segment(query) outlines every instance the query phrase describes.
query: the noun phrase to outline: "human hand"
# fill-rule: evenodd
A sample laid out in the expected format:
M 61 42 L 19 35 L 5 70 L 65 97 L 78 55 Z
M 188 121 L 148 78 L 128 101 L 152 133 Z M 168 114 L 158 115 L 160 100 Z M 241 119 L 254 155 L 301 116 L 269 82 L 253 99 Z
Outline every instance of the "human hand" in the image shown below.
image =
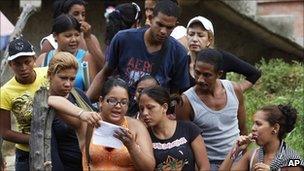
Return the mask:
M 91 36 L 91 25 L 88 23 L 84 21 L 83 21 L 79 24 L 81 24 L 80 30 L 81 28 L 81 30 L 84 34 L 84 38 L 87 38 Z
M 131 130 L 124 128 L 120 128 L 120 130 L 115 131 L 114 136 L 115 137 L 121 141 L 122 141 L 123 144 L 128 148 L 132 146 L 135 142 L 135 137 L 133 132 L 131 132 Z
M 234 146 L 232 151 L 231 154 L 231 159 L 235 159 L 238 154 L 242 151 L 246 149 L 249 144 L 253 141 L 252 138 L 252 134 L 247 135 L 249 136 L 243 135 L 239 136 L 239 137 L 236 142 L 235 146 Z
M 241 135 L 238 139 L 236 143 L 236 145 L 240 151 L 242 151 L 246 149 L 250 143 L 254 141 L 252 138 L 253 138 L 252 134 L 251 133 L 247 136 L 245 135 Z
M 95 112 L 87 111 L 85 111 L 79 115 L 79 118 L 83 121 L 84 121 L 95 127 L 99 127 L 100 125 L 99 121 L 103 119 L 102 118 L 99 113 Z
M 265 164 L 261 162 L 257 163 L 256 163 L 253 168 L 254 168 L 254 171 L 270 171 L 270 166 Z

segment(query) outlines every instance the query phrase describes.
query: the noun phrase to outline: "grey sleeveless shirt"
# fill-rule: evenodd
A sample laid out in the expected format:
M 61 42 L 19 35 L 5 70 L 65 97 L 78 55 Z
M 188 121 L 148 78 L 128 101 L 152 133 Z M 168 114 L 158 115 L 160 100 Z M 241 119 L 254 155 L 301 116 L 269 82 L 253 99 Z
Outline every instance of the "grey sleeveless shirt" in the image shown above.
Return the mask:
M 233 146 L 239 134 L 237 114 L 239 102 L 235 93 L 233 86 L 231 82 L 227 80 L 220 80 L 224 88 L 225 88 L 227 100 L 226 104 L 224 108 L 218 111 L 213 110 L 206 106 L 200 98 L 199 98 L 195 92 L 194 87 L 192 87 L 183 93 L 188 99 L 191 105 L 194 112 L 194 118 L 193 122 L 201 128 L 203 138 L 206 146 L 208 157 L 211 162 L 217 160 L 224 160 L 229 151 Z

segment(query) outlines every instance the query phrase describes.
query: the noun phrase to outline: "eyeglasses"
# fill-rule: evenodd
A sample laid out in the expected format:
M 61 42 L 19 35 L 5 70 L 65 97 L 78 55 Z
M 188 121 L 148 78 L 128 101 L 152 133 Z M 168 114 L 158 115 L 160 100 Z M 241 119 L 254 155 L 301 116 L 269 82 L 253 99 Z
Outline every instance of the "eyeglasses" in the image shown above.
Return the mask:
M 136 11 L 135 20 L 137 20 L 138 19 L 141 11 L 140 7 L 134 2 L 130 3 L 134 6 L 135 6 L 137 13 Z
M 105 100 L 107 101 L 106 102 L 110 105 L 114 107 L 119 104 L 123 107 L 127 107 L 129 103 L 130 102 L 126 99 L 122 99 L 124 100 L 119 101 L 115 98 L 109 98 Z

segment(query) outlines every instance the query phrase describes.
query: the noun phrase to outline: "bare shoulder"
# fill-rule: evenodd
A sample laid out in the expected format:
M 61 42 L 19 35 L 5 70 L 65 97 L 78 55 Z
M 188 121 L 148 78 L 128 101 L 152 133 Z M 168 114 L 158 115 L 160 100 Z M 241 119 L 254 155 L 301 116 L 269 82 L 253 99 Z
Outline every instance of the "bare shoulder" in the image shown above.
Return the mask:
M 95 39 L 98 43 L 98 41 L 97 37 L 93 34 L 91 32 L 91 35 L 94 41 Z
M 242 88 L 241 84 L 231 81 L 232 84 L 235 92 L 238 96 L 243 94 Z
M 136 119 L 126 116 L 126 118 L 128 123 L 128 127 L 132 130 L 136 132 L 139 131 L 143 130 L 141 129 L 146 129 L 146 128 L 142 122 L 140 120 Z

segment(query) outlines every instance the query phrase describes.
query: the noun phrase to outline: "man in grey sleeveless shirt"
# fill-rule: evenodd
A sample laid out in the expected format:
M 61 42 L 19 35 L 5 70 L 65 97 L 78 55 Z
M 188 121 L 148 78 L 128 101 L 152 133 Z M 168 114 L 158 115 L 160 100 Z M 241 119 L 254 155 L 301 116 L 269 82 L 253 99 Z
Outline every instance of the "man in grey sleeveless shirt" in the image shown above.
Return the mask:
M 219 79 L 223 73 L 221 69 L 222 63 L 222 54 L 213 49 L 203 49 L 198 55 L 195 64 L 195 78 L 196 84 L 187 91 L 183 93 L 182 97 L 183 103 L 176 108 L 177 119 L 190 120 L 196 124 L 201 128 L 201 133 L 204 139 L 210 163 L 211 170 L 217 170 L 224 159 L 235 142 L 239 134 L 244 135 L 247 133 L 245 124 L 246 118 L 243 96 L 240 85 L 227 80 L 221 80 Z

